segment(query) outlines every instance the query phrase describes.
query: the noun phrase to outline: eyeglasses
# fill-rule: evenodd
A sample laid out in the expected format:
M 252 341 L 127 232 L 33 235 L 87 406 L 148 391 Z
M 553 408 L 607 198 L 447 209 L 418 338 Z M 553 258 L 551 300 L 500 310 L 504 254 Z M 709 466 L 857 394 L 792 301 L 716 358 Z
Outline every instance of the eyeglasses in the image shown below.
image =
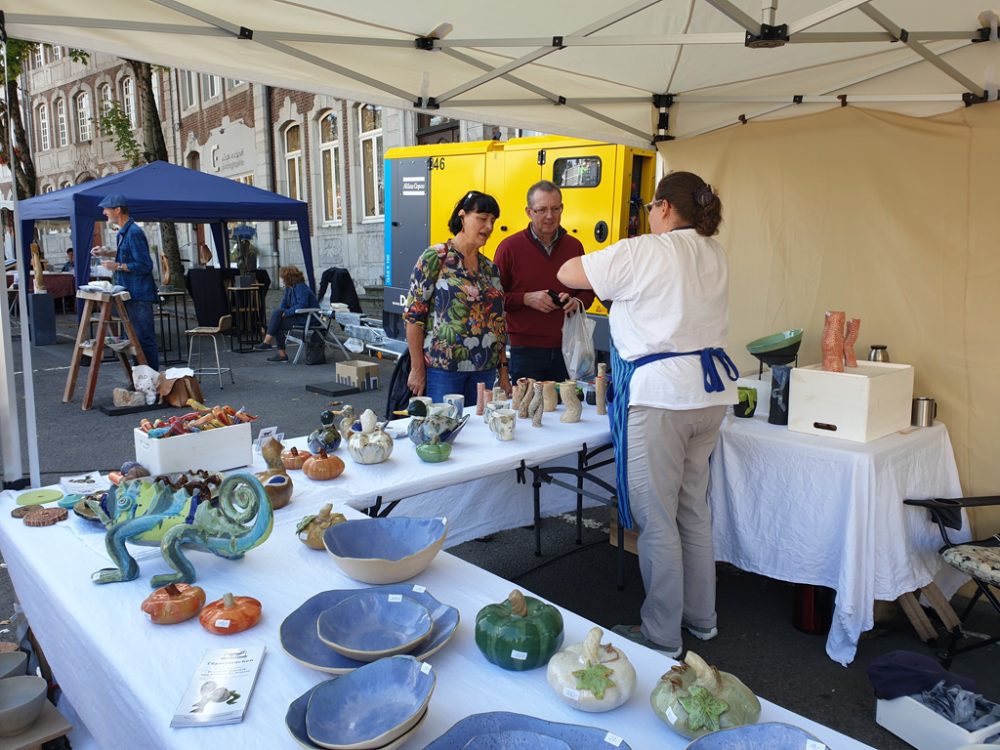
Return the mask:
M 644 204 L 644 207 L 647 213 L 651 213 L 654 208 L 664 202 L 664 199 L 659 199 L 649 203 Z
M 557 215 L 562 213 L 564 207 L 560 205 L 556 207 L 538 208 L 529 208 L 530 212 L 536 215 Z

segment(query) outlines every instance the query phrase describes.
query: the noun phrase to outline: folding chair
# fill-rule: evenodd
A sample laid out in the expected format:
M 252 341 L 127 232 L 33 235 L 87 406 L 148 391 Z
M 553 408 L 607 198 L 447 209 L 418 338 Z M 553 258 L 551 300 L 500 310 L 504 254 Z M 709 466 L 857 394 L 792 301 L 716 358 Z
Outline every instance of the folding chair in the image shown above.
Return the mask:
M 295 314 L 306 314 L 304 325 L 293 327 L 286 336 L 286 344 L 297 344 L 297 349 L 291 364 L 298 364 L 307 347 L 311 331 L 317 331 L 323 336 L 324 342 L 328 345 L 335 345 L 340 348 L 346 360 L 352 359 L 340 340 L 331 330 L 335 317 L 331 311 L 324 311 L 319 308 L 301 308 L 296 310 Z M 302 331 L 301 335 L 297 334 L 300 329 Z
M 963 625 L 980 598 L 986 598 L 1000 616 L 1000 600 L 993 589 L 1000 589 L 1000 533 L 985 539 L 955 544 L 949 539 L 948 528 L 958 530 L 962 528 L 961 508 L 1000 506 L 1000 496 L 984 497 L 945 499 L 905 499 L 905 504 L 927 508 L 933 521 L 938 525 L 945 544 L 939 551 L 944 561 L 961 572 L 970 576 L 976 587 L 976 592 L 961 616 L 952 615 L 955 619 L 949 623 L 949 618 L 941 617 L 948 631 L 943 650 L 936 655 L 946 669 L 957 654 L 987 646 L 1000 641 L 1000 634 L 991 636 L 967 632 Z M 962 640 L 971 641 L 960 645 Z

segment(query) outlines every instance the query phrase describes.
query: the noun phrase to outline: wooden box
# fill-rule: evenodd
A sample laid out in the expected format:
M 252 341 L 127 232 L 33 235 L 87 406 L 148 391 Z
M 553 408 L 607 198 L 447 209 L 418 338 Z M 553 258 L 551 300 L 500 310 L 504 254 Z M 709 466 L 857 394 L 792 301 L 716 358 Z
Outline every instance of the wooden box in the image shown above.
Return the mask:
M 973 732 L 968 731 L 935 712 L 911 696 L 904 696 L 891 700 L 877 699 L 876 722 L 919 750 L 948 750 L 975 743 L 985 743 L 987 739 L 1000 734 L 1000 721 Z
M 616 508 L 609 508 L 609 541 L 612 546 L 618 547 L 618 514 Z M 633 554 L 637 554 L 637 541 L 639 533 L 636 528 L 624 530 L 624 550 Z
M 250 465 L 253 459 L 250 423 L 243 423 L 201 432 L 151 440 L 141 429 L 134 429 L 134 437 L 136 460 L 154 475 L 183 472 L 194 469 L 201 469 L 218 472 Z
M 379 386 L 379 369 L 377 363 L 360 360 L 351 360 L 343 362 L 337 362 L 336 367 L 336 383 L 340 385 L 346 385 L 355 387 L 362 391 L 371 390 L 377 390 Z

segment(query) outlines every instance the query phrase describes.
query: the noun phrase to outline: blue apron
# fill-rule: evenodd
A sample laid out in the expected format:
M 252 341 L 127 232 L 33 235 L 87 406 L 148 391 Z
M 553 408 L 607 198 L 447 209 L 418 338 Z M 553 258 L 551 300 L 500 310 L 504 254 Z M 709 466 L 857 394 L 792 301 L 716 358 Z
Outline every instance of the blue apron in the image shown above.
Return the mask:
M 738 369 L 722 348 L 707 348 L 686 352 L 658 353 L 644 356 L 632 361 L 622 359 L 612 344 L 611 351 L 612 377 L 607 389 L 607 400 L 611 437 L 615 456 L 619 522 L 623 528 L 633 528 L 629 502 L 627 466 L 627 428 L 631 378 L 637 368 L 656 361 L 681 356 L 698 356 L 701 360 L 705 391 L 709 393 L 725 391 L 725 385 L 718 371 L 715 359 L 722 363 L 725 373 L 732 382 L 738 379 Z

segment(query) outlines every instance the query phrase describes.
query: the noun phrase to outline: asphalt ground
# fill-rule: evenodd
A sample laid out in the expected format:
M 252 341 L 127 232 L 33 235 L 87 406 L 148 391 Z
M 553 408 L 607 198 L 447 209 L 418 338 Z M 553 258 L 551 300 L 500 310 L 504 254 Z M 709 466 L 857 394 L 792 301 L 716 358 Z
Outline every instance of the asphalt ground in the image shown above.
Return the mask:
M 900 750 L 910 747 L 875 723 L 875 701 L 865 669 L 877 656 L 898 648 L 933 655 L 934 647 L 922 644 L 901 612 L 890 607 L 873 631 L 861 640 L 855 661 L 846 669 L 826 657 L 824 636 L 805 634 L 794 628 L 794 585 L 718 565 L 719 637 L 709 642 L 692 641 L 685 643 L 721 669 L 736 674 L 761 696 L 877 748 Z M 534 537 L 531 529 L 515 529 L 451 548 L 451 552 L 590 619 L 607 629 L 619 623 L 637 623 L 643 595 L 636 557 L 626 554 L 626 588 L 619 592 L 614 585 L 615 549 L 608 544 L 607 511 L 587 511 L 583 546 L 576 546 L 572 518 L 556 517 L 543 521 L 543 557 L 534 556 Z M 96 469 L 105 473 L 134 458 L 133 429 L 144 414 L 107 416 L 98 409 L 81 410 L 83 368 L 73 401 L 61 402 L 77 327 L 74 315 L 57 315 L 57 344 L 31 349 L 42 485 L 57 482 L 59 477 Z M 318 426 L 319 413 L 329 406 L 332 398 L 307 391 L 305 386 L 334 384 L 335 364 L 344 355 L 328 351 L 327 364 L 312 366 L 268 362 L 266 353 L 231 354 L 235 384 L 226 378 L 220 391 L 217 378 L 205 377 L 202 384 L 206 403 L 239 406 L 260 417 L 255 426 L 276 426 L 288 436 L 305 434 Z M 1000 702 L 1000 644 L 955 659 L 952 670 L 974 678 L 987 697 Z M 340 398 L 360 411 L 369 407 L 382 415 L 394 362 L 379 362 L 380 389 Z M 13 640 L 14 593 L 4 573 L 0 577 L 0 640 Z M 125 373 L 116 361 L 102 363 L 96 401 L 110 403 L 111 388 L 125 385 Z M 1000 633 L 1000 618 L 980 607 L 973 616 L 972 631 Z M 16 337 L 14 357 L 18 393 L 23 400 L 24 384 L 19 341 Z M 181 413 L 167 409 L 149 412 L 148 416 Z M 27 453 L 22 461 L 27 475 Z

